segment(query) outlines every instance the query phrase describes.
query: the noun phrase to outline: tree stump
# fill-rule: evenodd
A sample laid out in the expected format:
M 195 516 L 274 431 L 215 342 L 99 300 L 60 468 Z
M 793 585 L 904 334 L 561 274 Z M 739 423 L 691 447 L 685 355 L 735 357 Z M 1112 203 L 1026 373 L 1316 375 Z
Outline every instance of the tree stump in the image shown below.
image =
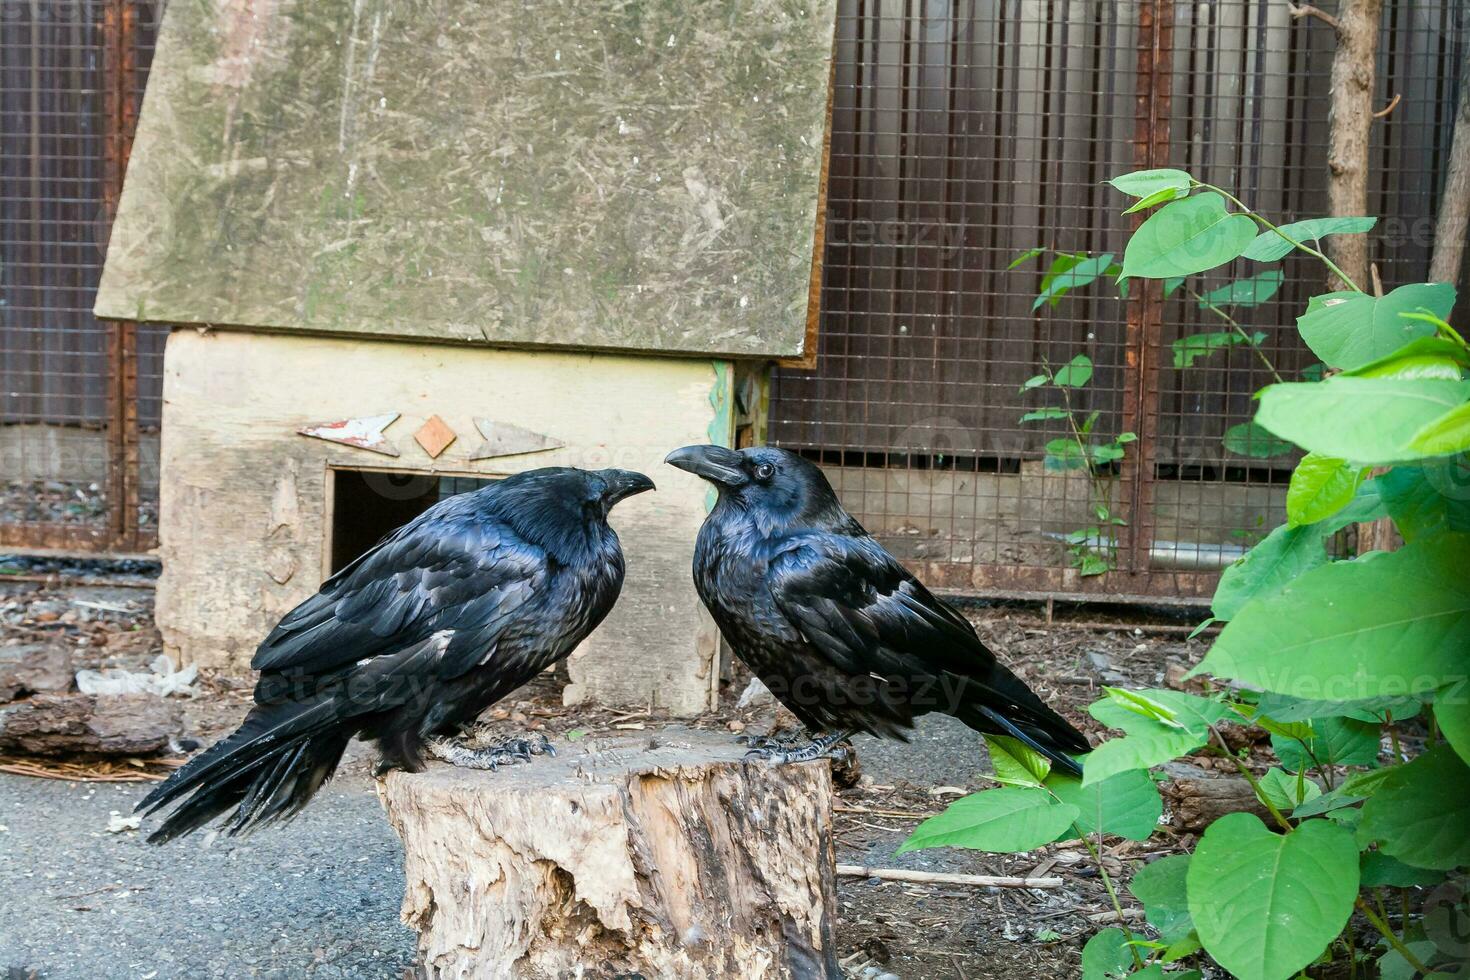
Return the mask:
M 419 774 L 392 772 L 379 785 L 380 798 L 405 848 L 406 893 L 401 918 L 416 931 L 427 977 L 504 978 L 623 977 L 740 980 L 759 978 L 839 978 L 833 933 L 835 902 L 831 778 L 827 761 L 779 766 L 742 762 L 743 748 L 727 734 L 675 728 L 630 737 L 557 744 L 558 755 L 488 773 L 436 765 Z

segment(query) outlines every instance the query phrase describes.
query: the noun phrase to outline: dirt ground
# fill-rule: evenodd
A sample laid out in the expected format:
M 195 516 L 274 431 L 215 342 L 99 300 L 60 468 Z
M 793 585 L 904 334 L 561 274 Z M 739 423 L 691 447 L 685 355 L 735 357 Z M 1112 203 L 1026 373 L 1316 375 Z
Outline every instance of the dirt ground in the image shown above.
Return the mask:
M 894 854 L 914 825 L 965 793 L 989 785 L 982 739 L 952 719 L 930 717 L 908 745 L 858 738 L 856 745 L 860 775 L 840 795 L 834 818 L 839 864 L 957 873 L 1059 876 L 1063 887 L 1031 890 L 903 883 L 856 877 L 840 877 L 838 939 L 843 964 L 851 977 L 949 978 L 1058 977 L 1079 975 L 1081 944 L 1114 915 L 1094 863 L 1077 843 L 1050 846 L 1016 857 L 947 849 Z M 1205 643 L 1186 640 L 1188 623 L 1130 612 L 1126 620 L 1105 609 L 1069 609 L 1050 623 L 1036 608 L 992 607 L 967 609 L 982 636 L 1030 685 L 1086 732 L 1100 730 L 1084 710 L 1104 685 L 1161 686 L 1203 655 Z M 0 572 L 0 643 L 58 637 L 74 647 L 80 666 L 142 668 L 160 649 L 151 619 L 151 589 L 36 581 L 66 567 L 10 564 L 11 576 Z M 544 731 L 555 739 L 657 726 L 666 719 L 646 710 L 563 708 L 558 677 L 551 675 L 488 712 L 490 726 Z M 186 702 L 188 734 L 207 742 L 239 721 L 250 694 L 246 678 L 201 678 L 201 695 Z M 732 676 L 719 712 L 696 720 L 695 725 L 737 732 L 764 732 L 784 723 L 771 704 L 734 707 L 747 678 Z M 358 794 L 354 819 L 384 825 L 373 830 L 376 852 L 391 851 L 391 835 L 371 799 L 368 752 L 354 751 L 333 787 Z M 1163 827 L 1146 845 L 1108 839 L 1104 849 L 1109 872 L 1125 883 L 1139 864 L 1185 844 Z M 398 976 L 412 939 L 382 923 L 376 930 L 390 951 L 363 975 Z M 0 774 L 20 810 L 48 780 Z M 80 777 L 139 768 L 125 762 L 60 770 L 72 787 L 88 785 Z M 9 962 L 0 954 L 0 969 L 44 962 L 44 950 L 21 944 Z M 112 580 L 146 586 L 147 571 L 128 567 L 107 570 Z M 64 917 L 84 914 L 50 904 L 33 914 Z M 374 894 L 372 913 L 381 919 L 394 897 Z M 307 963 L 284 974 L 338 975 Z M 69 969 L 37 970 L 35 976 L 72 976 Z M 311 830 L 307 817 L 279 834 Z M 1123 890 L 1126 915 L 1139 914 Z M 6 763 L 28 765 L 25 760 L 0 759 L 0 773 Z M 276 975 L 251 968 L 240 975 Z

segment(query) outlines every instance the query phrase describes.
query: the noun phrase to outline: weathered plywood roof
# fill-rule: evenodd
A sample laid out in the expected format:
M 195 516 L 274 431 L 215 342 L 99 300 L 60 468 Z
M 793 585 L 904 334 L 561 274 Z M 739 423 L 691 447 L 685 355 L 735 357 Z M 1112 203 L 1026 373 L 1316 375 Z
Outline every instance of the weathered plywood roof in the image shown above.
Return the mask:
M 509 0 L 200 0 L 169 4 L 96 306 L 101 317 L 444 340 L 760 356 L 797 356 L 805 334 L 835 0 L 654 0 L 592 3 Z

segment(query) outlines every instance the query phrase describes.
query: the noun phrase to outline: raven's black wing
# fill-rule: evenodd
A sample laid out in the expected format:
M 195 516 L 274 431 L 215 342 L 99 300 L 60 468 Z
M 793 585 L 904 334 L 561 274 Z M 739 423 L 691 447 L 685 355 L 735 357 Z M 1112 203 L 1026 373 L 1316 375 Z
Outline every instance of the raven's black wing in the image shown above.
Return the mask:
M 817 532 L 798 536 L 769 565 L 766 582 L 775 603 L 795 628 L 839 669 L 854 675 L 873 674 L 888 678 L 955 677 L 958 704 L 930 706 L 954 715 L 982 730 L 1019 736 L 1050 756 L 1089 751 L 1087 740 L 995 659 L 960 613 L 931 593 L 871 538 Z
M 250 666 L 259 671 L 296 671 L 316 676 L 368 658 L 403 651 L 447 630 L 451 632 L 436 659 L 437 675 L 455 677 L 493 653 L 494 641 L 507 620 L 547 586 L 549 567 L 545 551 L 521 538 L 503 522 L 480 514 L 463 514 L 444 519 L 418 521 L 400 530 L 323 584 L 320 591 L 287 614 L 260 645 Z

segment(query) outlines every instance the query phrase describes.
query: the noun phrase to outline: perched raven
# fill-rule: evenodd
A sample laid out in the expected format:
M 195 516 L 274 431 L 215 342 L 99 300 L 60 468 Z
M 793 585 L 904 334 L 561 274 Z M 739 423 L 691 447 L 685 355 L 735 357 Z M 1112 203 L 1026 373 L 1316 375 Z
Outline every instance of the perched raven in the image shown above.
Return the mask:
M 471 749 L 449 738 L 493 703 L 571 652 L 611 611 L 623 582 L 624 562 L 617 534 L 607 524 L 607 513 L 619 500 L 654 488 L 647 476 L 631 471 L 546 468 L 511 476 L 476 491 L 442 500 L 327 580 L 318 592 L 284 617 L 256 651 L 251 667 L 260 671 L 254 705 L 237 731 L 182 767 L 138 804 L 150 812 L 192 793 L 148 839 L 157 844 L 182 836 L 233 807 L 227 826 L 231 834 L 295 815 L 330 776 L 353 735 L 378 742 L 380 769 L 422 769 L 424 750 L 456 764 L 484 768 L 545 750 L 524 740 L 487 751 Z
M 819 468 L 795 454 L 771 447 L 734 450 L 709 445 L 684 447 L 668 455 L 665 462 L 704 478 L 718 488 L 718 500 L 699 532 L 694 559 L 694 585 L 735 653 L 816 737 L 800 749 L 763 739 L 751 754 L 775 761 L 798 761 L 822 756 L 855 731 L 905 739 L 915 717 L 937 710 L 955 716 L 977 731 L 1015 737 L 1050 759 L 1060 770 L 1081 774 L 1073 755 L 1089 751 L 1087 739 L 998 662 L 959 613 L 931 593 L 876 542 L 842 506 Z

